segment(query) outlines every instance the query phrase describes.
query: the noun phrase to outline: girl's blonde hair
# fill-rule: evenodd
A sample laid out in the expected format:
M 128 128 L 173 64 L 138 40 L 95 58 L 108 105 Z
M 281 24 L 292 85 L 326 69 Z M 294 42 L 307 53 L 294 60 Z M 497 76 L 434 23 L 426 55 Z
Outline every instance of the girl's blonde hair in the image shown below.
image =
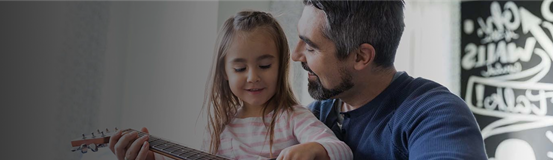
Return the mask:
M 226 125 L 228 125 L 236 114 L 238 109 L 244 104 L 239 98 L 232 93 L 228 82 L 225 78 L 225 58 L 228 48 L 231 46 L 233 38 L 239 31 L 250 32 L 256 29 L 265 29 L 270 34 L 276 45 L 279 54 L 278 77 L 275 95 L 268 100 L 266 104 L 274 104 L 272 119 L 269 124 L 265 124 L 268 130 L 267 135 L 269 136 L 270 154 L 272 157 L 272 149 L 276 119 L 281 113 L 285 111 L 289 112 L 293 111 L 293 106 L 298 103 L 290 87 L 288 74 L 289 70 L 290 56 L 288 44 L 285 34 L 277 21 L 268 13 L 257 11 L 241 11 L 234 16 L 226 20 L 223 25 L 219 34 L 217 52 L 213 60 L 213 64 L 210 75 L 211 86 L 206 85 L 206 93 L 204 99 L 204 108 L 207 107 L 208 121 L 207 129 L 210 134 L 211 140 L 209 147 L 209 153 L 216 154 L 220 145 L 220 136 Z M 268 113 L 268 105 L 263 108 L 263 113 Z M 265 116 L 261 116 L 264 123 L 265 121 Z

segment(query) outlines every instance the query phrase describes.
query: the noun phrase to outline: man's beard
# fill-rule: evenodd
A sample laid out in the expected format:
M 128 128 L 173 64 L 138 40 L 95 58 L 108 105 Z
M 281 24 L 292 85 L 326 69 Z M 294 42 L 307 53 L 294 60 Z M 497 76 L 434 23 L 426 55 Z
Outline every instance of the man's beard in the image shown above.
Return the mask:
M 317 75 L 315 76 L 317 77 L 316 82 L 308 81 L 308 91 L 312 98 L 316 99 L 317 100 L 324 100 L 329 99 L 338 95 L 345 91 L 346 91 L 353 87 L 354 85 L 352 81 L 352 77 L 351 74 L 344 69 L 340 67 L 340 75 L 342 82 L 336 87 L 332 89 L 325 88 Z M 309 72 L 313 73 L 314 74 L 310 69 L 305 63 L 302 63 L 302 67 Z

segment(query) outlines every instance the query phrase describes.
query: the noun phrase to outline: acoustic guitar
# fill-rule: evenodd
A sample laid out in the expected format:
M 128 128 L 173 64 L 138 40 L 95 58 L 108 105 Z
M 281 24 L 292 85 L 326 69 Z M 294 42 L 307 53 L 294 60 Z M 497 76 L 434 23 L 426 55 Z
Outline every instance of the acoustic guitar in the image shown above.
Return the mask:
M 156 153 L 178 160 L 227 160 L 228 158 L 223 157 L 205 152 L 181 145 L 164 140 L 150 135 L 148 142 L 150 146 L 150 150 Z M 117 132 L 117 127 L 112 134 L 107 128 L 105 134 L 103 131 L 97 130 L 96 134 L 93 133 L 87 136 L 83 133 L 82 138 L 76 139 L 70 142 L 73 148 L 71 152 L 80 151 L 85 154 L 89 149 L 94 152 L 98 151 L 98 148 L 106 147 L 109 144 L 110 136 Z M 147 133 L 142 132 L 131 129 L 126 129 L 121 132 L 124 134 L 134 131 L 138 132 L 138 136 L 141 137 L 147 135 Z

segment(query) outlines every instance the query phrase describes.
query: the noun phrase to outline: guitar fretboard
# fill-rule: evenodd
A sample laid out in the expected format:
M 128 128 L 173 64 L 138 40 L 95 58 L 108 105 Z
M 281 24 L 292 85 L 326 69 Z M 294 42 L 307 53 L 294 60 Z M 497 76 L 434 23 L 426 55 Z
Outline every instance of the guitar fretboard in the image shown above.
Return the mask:
M 176 159 L 189 160 L 229 160 L 223 157 L 211 154 L 198 150 L 177 144 L 158 138 L 154 136 L 150 135 L 150 137 L 148 141 L 150 145 L 150 150 L 156 153 L 172 158 Z M 141 137 L 148 134 L 143 132 L 137 131 L 139 137 Z M 136 131 L 132 129 L 127 129 L 122 132 L 127 132 Z

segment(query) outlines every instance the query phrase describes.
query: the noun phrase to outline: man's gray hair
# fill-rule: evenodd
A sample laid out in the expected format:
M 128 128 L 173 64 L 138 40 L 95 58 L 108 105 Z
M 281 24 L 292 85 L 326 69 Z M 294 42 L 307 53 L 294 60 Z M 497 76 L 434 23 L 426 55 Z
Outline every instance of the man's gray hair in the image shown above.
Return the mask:
M 385 67 L 393 66 L 396 51 L 404 29 L 404 0 L 390 1 L 335 1 L 313 0 L 304 0 L 304 4 L 313 6 L 318 9 L 322 10 L 325 14 L 326 22 L 322 27 L 323 35 L 327 38 L 333 41 L 336 46 L 337 58 L 341 60 L 345 59 L 350 53 L 357 49 L 361 44 L 366 43 L 371 44 L 374 48 L 376 52 L 375 58 L 375 62 L 378 66 Z

